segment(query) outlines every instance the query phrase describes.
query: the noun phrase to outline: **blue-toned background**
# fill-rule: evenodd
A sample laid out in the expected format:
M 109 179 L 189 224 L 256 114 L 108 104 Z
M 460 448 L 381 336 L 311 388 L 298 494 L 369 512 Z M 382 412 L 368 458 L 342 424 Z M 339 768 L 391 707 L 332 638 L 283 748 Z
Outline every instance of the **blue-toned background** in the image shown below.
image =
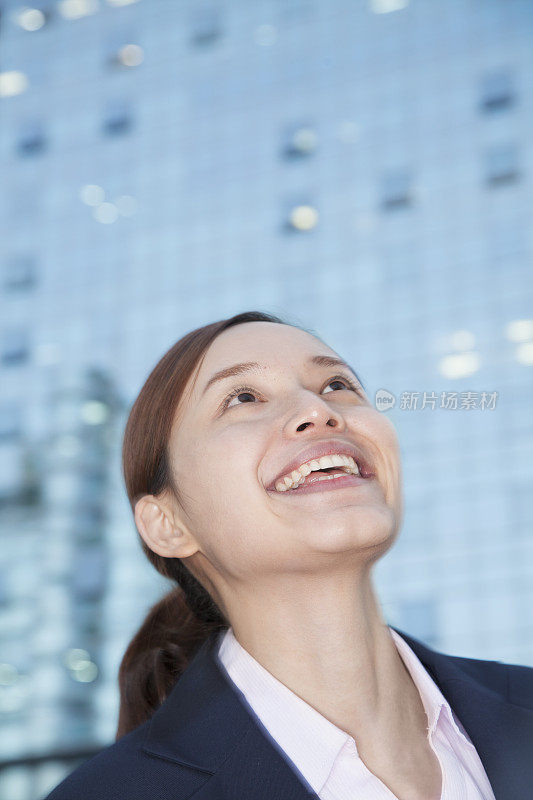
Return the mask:
M 395 396 L 388 413 L 398 430 L 404 461 L 406 512 L 401 537 L 374 572 L 386 620 L 436 648 L 454 654 L 533 665 L 533 380 L 533 223 L 533 4 L 528 0 L 217 0 L 68 0 L 22 4 L 0 0 L 0 638 L 0 800 L 37 800 L 90 753 L 114 741 L 118 710 L 117 665 L 149 606 L 169 587 L 142 555 L 120 474 L 120 445 L 128 410 L 152 366 L 173 343 L 190 329 L 244 310 L 263 309 L 313 329 L 355 367 L 373 401 L 379 389 Z

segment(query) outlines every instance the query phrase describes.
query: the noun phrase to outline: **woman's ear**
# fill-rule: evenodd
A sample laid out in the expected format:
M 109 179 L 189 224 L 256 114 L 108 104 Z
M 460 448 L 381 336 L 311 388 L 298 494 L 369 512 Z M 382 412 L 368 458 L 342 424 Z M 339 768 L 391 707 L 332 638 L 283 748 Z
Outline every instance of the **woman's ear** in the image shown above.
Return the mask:
M 197 543 L 185 527 L 175 524 L 172 512 L 169 506 L 160 499 L 152 495 L 145 495 L 136 502 L 134 515 L 137 528 L 144 541 L 150 549 L 161 556 L 183 558 L 192 555 L 199 550 Z

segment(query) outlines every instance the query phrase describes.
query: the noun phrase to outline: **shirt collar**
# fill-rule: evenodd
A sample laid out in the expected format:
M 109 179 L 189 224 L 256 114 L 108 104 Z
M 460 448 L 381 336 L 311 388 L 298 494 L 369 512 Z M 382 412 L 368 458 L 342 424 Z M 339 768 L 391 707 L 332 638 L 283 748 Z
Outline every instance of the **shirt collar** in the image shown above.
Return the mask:
M 441 718 L 441 714 L 445 715 L 457 735 L 468 744 L 473 745 L 461 723 L 455 715 L 448 702 L 415 653 L 403 638 L 393 629 L 389 627 L 390 632 L 396 644 L 398 651 L 418 690 L 428 719 L 428 737 L 433 734 Z
M 244 649 L 236 639 L 230 626 L 221 636 L 218 655 L 220 661 L 254 713 L 261 726 L 267 729 L 267 733 L 296 766 L 305 764 L 305 777 L 315 793 L 319 794 L 327 780 L 340 751 L 346 746 L 357 756 L 357 747 L 354 738 L 328 720 L 310 705 L 277 679 Z M 438 724 L 442 709 L 459 736 L 471 744 L 465 736 L 460 721 L 456 720 L 448 703 L 416 655 L 404 639 L 388 626 L 399 653 L 418 690 L 428 718 L 428 737 L 433 734 Z

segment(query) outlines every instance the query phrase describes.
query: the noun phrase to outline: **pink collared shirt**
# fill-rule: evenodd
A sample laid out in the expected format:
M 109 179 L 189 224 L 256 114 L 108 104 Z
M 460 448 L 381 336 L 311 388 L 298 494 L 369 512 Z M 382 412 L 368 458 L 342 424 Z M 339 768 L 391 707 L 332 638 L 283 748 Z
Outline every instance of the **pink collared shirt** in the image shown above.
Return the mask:
M 218 652 L 219 657 L 228 674 L 269 733 L 322 800 L 354 800 L 357 796 L 369 800 L 392 800 L 396 797 L 388 787 L 368 769 L 359 756 L 354 738 L 332 723 L 272 675 L 244 649 L 236 639 L 231 626 L 222 637 Z M 407 643 L 389 626 L 398 650 L 418 689 L 428 718 L 428 737 L 441 765 L 443 780 L 441 800 L 496 800 L 481 761 L 473 744 L 438 687 Z

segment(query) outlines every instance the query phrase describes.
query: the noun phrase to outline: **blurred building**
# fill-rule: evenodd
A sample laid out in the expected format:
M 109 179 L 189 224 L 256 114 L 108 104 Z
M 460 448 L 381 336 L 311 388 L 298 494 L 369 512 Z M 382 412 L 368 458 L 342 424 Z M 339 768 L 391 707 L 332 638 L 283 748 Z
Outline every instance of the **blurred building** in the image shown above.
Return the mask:
M 448 653 L 533 665 L 532 321 L 533 67 L 533 7 L 530 0 L 491 0 L 468 4 L 455 0 L 266 0 L 262 3 L 155 0 L 65 0 L 25 4 L 0 1 L 0 526 L 0 752 L 0 800 L 36 800 L 92 751 L 114 739 L 118 709 L 117 671 L 122 653 L 150 605 L 167 587 L 141 553 L 120 473 L 120 444 L 128 409 L 152 366 L 189 329 L 249 309 L 267 310 L 312 328 L 352 364 L 398 430 L 404 461 L 406 511 L 401 536 L 374 572 L 388 622 Z

